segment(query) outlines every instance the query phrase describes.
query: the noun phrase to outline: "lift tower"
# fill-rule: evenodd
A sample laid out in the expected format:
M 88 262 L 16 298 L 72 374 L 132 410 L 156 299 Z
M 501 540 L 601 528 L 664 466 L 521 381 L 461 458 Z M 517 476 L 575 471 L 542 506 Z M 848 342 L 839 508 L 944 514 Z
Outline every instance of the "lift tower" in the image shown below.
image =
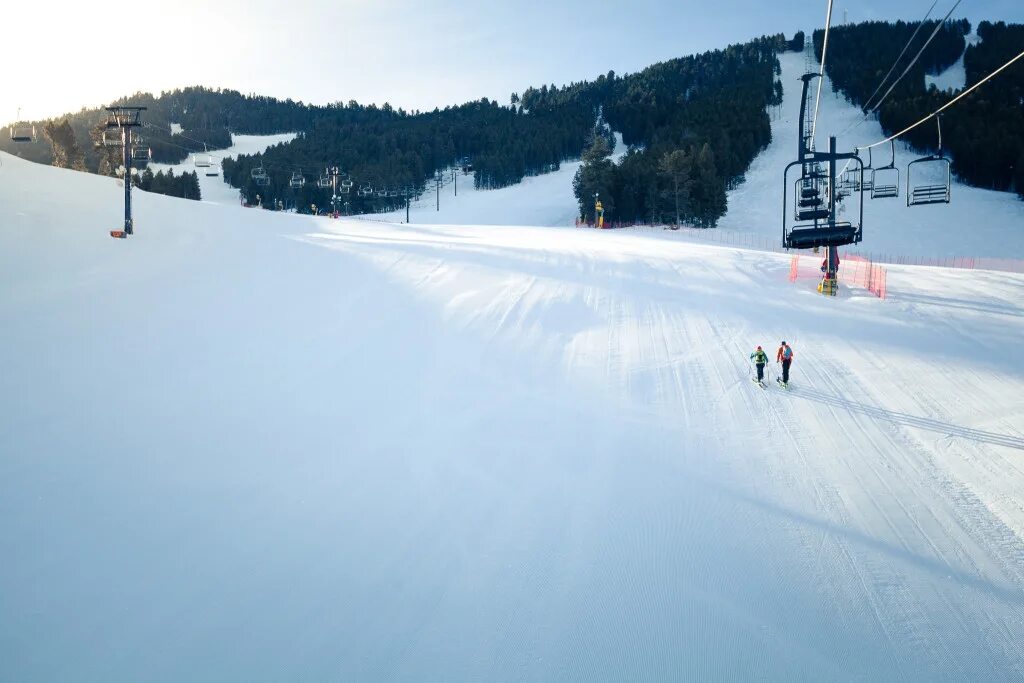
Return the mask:
M 839 264 L 838 247 L 860 242 L 862 238 L 864 199 L 863 164 L 855 152 L 837 153 L 835 137 L 830 137 L 828 152 L 819 152 L 814 149 L 812 123 L 808 109 L 810 82 L 819 75 L 810 72 L 802 77 L 803 87 L 798 137 L 798 159 L 787 166 L 784 173 L 783 214 L 783 246 L 788 249 L 826 248 L 827 254 L 821 290 L 823 294 L 835 295 L 836 291 L 836 278 Z M 854 170 L 860 177 L 859 190 L 850 195 L 858 198 L 857 220 L 837 221 L 838 202 L 836 191 L 837 161 L 848 161 L 857 166 Z M 792 215 L 789 208 L 788 193 L 790 182 L 790 171 L 795 167 L 800 167 L 800 174 L 794 184 L 794 203 Z
M 123 161 L 125 198 L 124 226 L 122 230 L 110 230 L 111 237 L 123 239 L 133 234 L 133 225 L 131 195 L 132 184 L 133 130 L 141 126 L 141 114 L 147 107 L 131 106 L 106 107 L 107 115 L 106 128 L 108 133 L 119 133 Z

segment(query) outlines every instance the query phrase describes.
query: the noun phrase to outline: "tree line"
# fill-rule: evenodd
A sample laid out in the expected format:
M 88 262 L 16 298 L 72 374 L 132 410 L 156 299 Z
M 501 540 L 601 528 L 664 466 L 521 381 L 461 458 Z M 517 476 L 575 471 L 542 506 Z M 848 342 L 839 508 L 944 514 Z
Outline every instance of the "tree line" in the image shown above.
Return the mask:
M 976 186 L 1005 191 L 1013 190 L 1024 198 L 1024 77 L 1024 64 L 1017 63 L 942 114 L 943 150 L 951 159 L 953 171 L 961 181 Z M 980 43 L 968 46 L 965 39 L 972 29 L 967 20 L 944 23 L 914 66 L 877 109 L 877 118 L 886 135 L 894 134 L 948 103 L 956 94 L 926 86 L 925 75 L 941 73 L 963 56 L 966 73 L 965 88 L 975 84 L 1019 53 L 1024 41 L 1024 25 L 982 22 L 976 28 Z M 833 28 L 826 69 L 834 85 L 850 102 L 871 111 L 888 88 L 892 78 L 872 100 L 868 100 L 917 28 L 918 22 L 872 22 Z M 937 127 L 927 122 L 901 138 L 923 154 L 936 152 L 938 145 Z M 900 74 L 936 27 L 938 22 L 926 22 L 894 73 Z M 819 59 L 823 32 L 817 30 L 813 36 Z
M 635 74 L 617 78 L 612 74 L 593 89 L 601 96 L 603 123 L 620 133 L 629 149 L 618 164 L 607 157 L 611 151 L 600 134 L 593 134 L 573 186 L 583 220 L 594 221 L 595 195 L 601 198 L 606 221 L 687 223 L 701 227 L 714 227 L 727 210 L 726 191 L 740 181 L 755 156 L 771 142 L 771 129 L 766 107 L 781 103 L 783 93 L 777 52 L 803 47 L 802 34 L 789 41 L 778 34 L 718 50 L 656 64 Z

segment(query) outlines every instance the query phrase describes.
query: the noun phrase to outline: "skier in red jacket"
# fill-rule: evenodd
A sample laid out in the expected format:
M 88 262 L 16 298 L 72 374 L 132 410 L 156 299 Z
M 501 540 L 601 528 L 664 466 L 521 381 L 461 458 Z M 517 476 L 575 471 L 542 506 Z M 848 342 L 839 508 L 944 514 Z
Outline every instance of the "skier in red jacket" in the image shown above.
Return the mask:
M 777 362 L 781 363 L 782 367 L 782 377 L 776 380 L 784 387 L 788 387 L 789 375 L 790 367 L 794 357 L 793 349 L 783 340 L 777 352 Z

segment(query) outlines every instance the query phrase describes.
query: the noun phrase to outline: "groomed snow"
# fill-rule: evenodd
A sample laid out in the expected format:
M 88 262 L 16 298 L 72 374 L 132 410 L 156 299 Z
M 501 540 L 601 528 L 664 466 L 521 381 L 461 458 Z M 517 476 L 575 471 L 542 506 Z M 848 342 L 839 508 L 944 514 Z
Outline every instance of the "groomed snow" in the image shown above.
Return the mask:
M 621 232 L 565 228 L 396 225 L 280 214 L 138 193 L 136 236 L 117 242 L 106 235 L 121 219 L 121 190 L 112 179 L 35 165 L 4 155 L 0 183 L 0 463 L 0 680 L 555 680 L 1020 680 L 1024 675 L 1024 372 L 1018 359 L 1024 331 L 1024 275 L 891 267 L 888 302 L 852 290 L 829 300 L 787 280 L 787 256 Z M 783 337 L 796 348 L 792 390 L 755 387 L 746 356 L 758 342 L 771 353 Z

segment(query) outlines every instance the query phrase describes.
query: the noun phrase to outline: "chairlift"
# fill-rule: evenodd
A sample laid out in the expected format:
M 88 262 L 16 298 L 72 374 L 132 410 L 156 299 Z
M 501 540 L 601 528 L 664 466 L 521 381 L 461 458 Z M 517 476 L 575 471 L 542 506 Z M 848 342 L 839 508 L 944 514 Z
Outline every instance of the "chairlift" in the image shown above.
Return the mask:
M 376 194 L 377 198 L 386 198 L 388 195 L 388 191 L 386 188 L 382 188 L 377 190 Z
M 305 177 L 298 171 L 294 171 L 289 182 L 289 186 L 295 189 L 302 188 L 305 184 Z
M 332 185 L 330 173 L 326 173 L 319 176 L 318 183 L 318 187 L 323 188 L 331 188 Z
M 193 156 L 194 166 L 197 168 L 207 168 L 211 166 L 213 162 L 212 157 L 206 154 L 203 155 L 195 154 Z
M 250 174 L 257 186 L 265 186 L 269 185 L 269 178 L 261 164 L 261 166 L 251 169 Z
M 889 164 L 872 170 L 871 179 L 872 185 L 871 190 L 871 199 L 886 198 L 894 198 L 898 197 L 899 191 L 899 171 L 895 165 L 895 141 L 890 140 L 892 157 Z
M 872 174 L 874 170 L 872 149 L 870 147 L 867 149 L 869 158 L 868 163 L 863 168 L 863 174 L 855 173 L 855 191 L 864 191 L 870 193 L 873 188 L 873 178 Z
M 388 197 L 391 198 L 396 198 L 400 195 L 397 189 L 392 189 L 388 191 Z
M 940 116 L 936 116 L 938 135 L 938 153 L 914 160 L 909 163 L 907 169 L 907 206 L 941 203 L 951 203 L 951 161 L 943 155 Z M 912 183 L 912 170 L 915 165 L 920 165 L 917 171 L 925 173 L 926 179 L 929 175 L 928 170 L 932 170 L 931 177 L 938 175 L 945 182 L 920 182 L 916 185 Z
M 17 143 L 29 143 L 35 141 L 36 137 L 36 128 L 32 123 L 20 120 L 20 107 L 17 112 L 17 117 L 19 120 L 10 126 L 9 133 L 11 141 Z
M 148 163 L 152 158 L 151 148 L 146 147 L 140 140 L 139 142 L 134 143 L 131 150 L 131 158 L 133 163 L 144 164 Z
M 373 195 L 374 191 L 371 185 L 368 183 L 361 186 L 360 187 L 357 192 L 357 195 L 361 197 L 368 197 Z
M 105 147 L 121 147 L 123 143 L 122 131 L 116 127 L 111 129 L 107 129 L 102 132 L 102 136 L 101 145 Z
M 794 216 L 796 221 L 818 221 L 827 219 L 830 214 L 826 199 L 829 195 L 828 178 L 813 172 L 796 179 L 794 186 Z

